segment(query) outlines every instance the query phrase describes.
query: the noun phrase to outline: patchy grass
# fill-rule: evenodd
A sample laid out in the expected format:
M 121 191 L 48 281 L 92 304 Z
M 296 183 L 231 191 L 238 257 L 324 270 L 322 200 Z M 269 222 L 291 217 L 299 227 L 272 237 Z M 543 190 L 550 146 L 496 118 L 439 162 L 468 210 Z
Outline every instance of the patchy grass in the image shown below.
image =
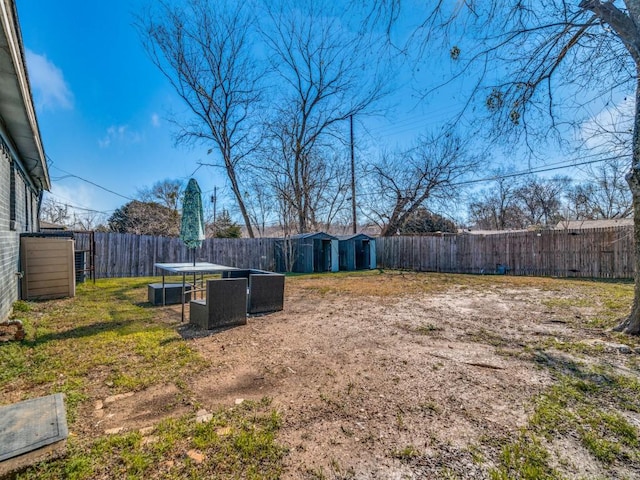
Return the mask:
M 492 480 L 504 480 L 513 478 L 530 479 L 558 479 L 563 477 L 556 469 L 551 467 L 551 456 L 548 449 L 553 450 L 554 441 L 561 438 L 576 438 L 582 448 L 601 465 L 604 471 L 623 465 L 634 470 L 640 469 L 640 442 L 638 428 L 629 420 L 629 416 L 640 413 L 640 383 L 636 377 L 616 374 L 610 368 L 589 367 L 559 358 L 544 355 L 539 357 L 539 361 L 552 370 L 557 382 L 533 400 L 534 408 L 528 423 L 517 439 L 503 445 L 498 466 L 490 471 Z M 558 458 L 561 463 L 570 463 L 571 459 Z
M 422 324 L 415 328 L 415 332 L 422 335 L 428 335 L 434 332 L 440 331 L 444 330 L 444 328 L 433 324 L 432 323 L 428 323 L 426 324 Z
M 542 304 L 549 308 L 556 309 L 565 309 L 573 307 L 588 307 L 593 305 L 593 301 L 588 298 L 570 298 L 556 298 L 543 300 Z
M 516 439 L 503 445 L 498 465 L 490 471 L 492 480 L 500 480 L 513 478 L 530 479 L 548 479 L 565 478 L 560 472 L 563 466 L 571 472 L 571 458 L 563 458 L 554 448 L 554 442 L 562 438 L 573 438 L 599 464 L 602 471 L 611 473 L 623 465 L 637 471 L 640 467 L 639 433 L 636 425 L 629 417 L 640 413 L 640 384 L 637 377 L 621 374 L 608 364 L 606 348 L 600 343 L 550 338 L 526 348 L 535 350 L 534 356 L 539 366 L 549 369 L 555 379 L 554 384 L 533 400 L 533 412 L 526 426 Z M 633 286 L 627 283 L 570 281 L 571 296 L 544 300 L 542 304 L 554 309 L 576 327 L 601 330 L 604 341 L 615 341 L 637 347 L 638 339 L 605 331 L 618 323 L 629 311 L 633 296 Z M 628 356 L 627 365 L 632 366 L 636 356 Z M 582 316 L 575 313 L 581 309 L 592 313 Z M 557 352 L 562 352 L 570 356 L 564 357 Z M 590 360 L 584 363 L 577 359 Z
M 594 281 L 587 280 L 575 281 L 565 281 L 564 286 L 569 288 L 568 296 L 547 300 L 542 302 L 570 321 L 575 322 L 580 326 L 589 328 L 610 329 L 619 323 L 621 319 L 629 314 L 633 299 L 633 284 L 628 282 Z M 586 311 L 588 315 L 575 315 L 582 311 Z
M 551 299 L 547 300 L 547 305 L 554 308 L 585 307 L 597 302 L 605 308 L 609 315 L 628 310 L 633 293 L 633 284 L 626 282 L 611 282 L 588 280 L 572 280 L 542 277 L 526 277 L 518 276 L 423 273 L 408 271 L 380 270 L 290 275 L 291 280 L 302 290 L 324 296 L 331 295 L 346 296 L 401 297 L 417 293 L 432 294 L 444 293 L 456 289 L 464 290 L 468 289 L 489 291 L 499 289 L 538 289 L 546 292 L 579 291 L 584 292 L 580 296 Z
M 561 369 L 570 373 L 557 372 L 557 383 L 537 399 L 534 413 L 531 419 L 531 425 L 536 431 L 549 439 L 558 434 L 573 434 L 579 438 L 585 448 L 601 462 L 611 464 L 617 459 L 626 462 L 640 462 L 637 448 L 639 444 L 637 428 L 624 417 L 625 412 L 640 413 L 640 384 L 636 378 L 615 374 L 609 369 L 583 367 L 573 364 L 565 365 Z
M 246 402 L 232 409 L 223 409 L 215 413 L 211 421 L 197 424 L 192 417 L 164 420 L 146 437 L 137 432 L 99 438 L 94 442 L 82 443 L 72 438 L 69 443 L 67 456 L 59 460 L 41 464 L 21 474 L 19 479 L 50 480 L 63 478 L 71 480 L 125 478 L 129 479 L 162 478 L 173 479 L 194 478 L 217 478 L 274 479 L 279 478 L 282 472 L 282 459 L 287 451 L 275 442 L 275 437 L 281 423 L 280 415 L 270 407 L 270 399 L 266 398 L 259 402 Z
M 499 466 L 490 471 L 490 476 L 491 480 L 510 480 L 514 479 L 529 480 L 558 480 L 562 478 L 558 472 L 549 466 L 549 454 L 545 448 L 541 446 L 540 442 L 536 437 L 525 432 L 521 432 L 516 441 L 503 447 L 499 460 Z
M 392 271 L 373 270 L 369 271 L 344 272 L 302 275 L 294 277 L 297 286 L 302 289 L 319 295 L 393 297 L 399 297 L 417 293 L 432 294 L 443 293 L 454 288 L 492 288 L 527 286 L 537 285 L 543 288 L 551 290 L 559 287 L 557 280 L 546 278 L 512 277 L 500 276 L 482 276 L 453 274 L 423 273 L 400 271 Z
M 619 471 L 640 471 L 640 439 L 637 422 L 640 415 L 640 361 L 637 353 L 625 356 L 605 350 L 602 342 L 619 342 L 638 349 L 640 340 L 607 331 L 629 312 L 634 285 L 624 283 L 501 276 L 422 274 L 410 272 L 365 271 L 290 277 L 287 287 L 306 302 L 316 295 L 347 302 L 356 297 L 378 297 L 392 306 L 406 295 L 424 295 L 505 292 L 517 291 L 532 308 L 547 307 L 562 326 L 550 337 L 505 336 L 489 324 L 465 331 L 462 341 L 495 347 L 494 352 L 549 372 L 551 384 L 530 400 L 528 416 L 521 431 L 509 437 L 494 436 L 469 449 L 471 460 L 494 480 L 519 479 L 559 479 L 572 470 L 571 459 L 562 457 L 561 441 L 571 441 L 599 467 L 605 478 L 620 478 Z M 106 280 L 80 285 L 76 298 L 44 302 L 16 302 L 13 316 L 24 321 L 27 340 L 0 345 L 0 389 L 6 402 L 57 392 L 65 393 L 71 430 L 85 406 L 104 396 L 172 383 L 187 393 L 188 378 L 208 367 L 201 356 L 177 334 L 175 321 L 162 321 L 162 310 L 146 304 L 146 286 L 151 278 Z M 164 420 L 146 437 L 138 432 L 109 436 L 70 436 L 66 458 L 36 466 L 18 476 L 25 479 L 190 478 L 280 478 L 286 451 L 275 441 L 282 421 L 267 399 L 217 411 L 210 422 L 196 425 L 192 416 Z M 440 404 L 420 398 L 412 410 L 399 410 L 385 420 L 386 426 L 403 433 L 410 431 L 413 409 L 424 418 L 453 414 L 447 402 Z M 417 469 L 428 457 L 406 439 L 384 452 L 388 461 Z M 357 395 L 357 384 L 349 381 L 339 395 L 323 386 L 318 398 L 342 419 L 349 411 L 349 399 Z M 399 329 L 418 335 L 432 336 L 423 342 L 436 344 L 443 336 L 438 321 L 416 317 L 395 322 Z M 326 471 L 322 466 L 306 471 L 308 478 L 357 478 L 351 467 L 334 460 Z M 457 470 L 442 466 L 439 478 L 457 478 Z M 445 363 L 434 361 L 426 367 L 445 374 Z M 334 366 L 325 375 L 339 380 L 340 369 Z M 348 425 L 339 426 L 348 439 L 355 435 Z M 399 368 L 398 375 L 410 372 L 406 360 Z M 203 456 L 200 463 L 186 454 L 191 451 Z M 575 331 L 589 333 L 583 337 Z
M 40 302 L 19 302 L 14 305 L 14 316 L 24 321 L 27 337 L 24 341 L 0 344 L 0 391 L 18 400 L 56 392 L 64 392 L 70 430 L 75 431 L 79 405 L 94 402 L 99 391 L 103 395 L 140 390 L 151 386 L 172 383 L 181 388 L 188 388 L 184 379 L 206 368 L 205 360 L 178 335 L 175 321 L 161 321 L 162 309 L 152 308 L 146 301 L 148 278 L 103 280 L 79 285 L 76 298 Z M 279 478 L 286 451 L 274 441 L 281 422 L 279 414 L 271 407 L 269 398 L 257 403 L 245 402 L 233 408 L 216 411 L 211 422 L 196 424 L 192 416 L 162 420 L 149 437 L 145 437 L 138 432 L 109 436 L 70 436 L 65 457 L 53 462 L 42 463 L 18 475 L 22 479 L 98 479 L 121 478 L 136 479 L 151 478 Z M 201 463 L 187 455 L 190 450 L 204 455 Z
M 396 458 L 402 461 L 408 461 L 421 456 L 420 452 L 416 447 L 412 445 L 408 445 L 401 449 L 396 450 L 391 453 L 392 457 Z
M 13 315 L 23 320 L 27 336 L 24 341 L 5 344 L 0 347 L 0 391 L 16 393 L 23 399 L 36 395 L 62 392 L 66 394 L 69 419 L 73 424 L 76 406 L 87 398 L 89 383 L 99 382 L 110 386 L 112 393 L 143 389 L 154 384 L 179 381 L 185 374 L 195 372 L 204 367 L 204 361 L 181 338 L 173 327 L 157 320 L 158 311 L 146 304 L 146 286 L 150 278 L 105 280 L 79 285 L 76 298 L 42 302 L 21 302 Z
M 562 458 L 561 449 L 556 449 L 556 441 L 568 438 L 575 439 L 582 450 L 598 464 L 605 477 L 613 475 L 617 468 L 624 466 L 633 472 L 640 469 L 640 444 L 637 420 L 640 409 L 640 385 L 637 377 L 620 373 L 607 364 L 612 353 L 605 349 L 602 342 L 620 342 L 637 349 L 639 339 L 607 331 L 628 314 L 633 297 L 633 285 L 629 282 L 616 282 L 499 276 L 451 275 L 377 271 L 301 277 L 296 278 L 298 285 L 307 292 L 327 296 L 373 296 L 399 299 L 406 295 L 423 294 L 431 295 L 455 291 L 497 291 L 501 289 L 522 289 L 527 300 L 535 304 L 536 298 L 531 296 L 536 290 L 546 294 L 536 302 L 552 311 L 555 320 L 573 329 L 586 329 L 599 336 L 601 341 L 595 343 L 556 336 L 519 345 L 488 329 L 469 331 L 464 335 L 466 341 L 491 345 L 498 350 L 507 346 L 518 351 L 518 358 L 534 360 L 539 368 L 549 369 L 555 382 L 542 393 L 531 399 L 531 414 L 525 426 L 516 436 L 509 439 L 491 439 L 491 449 L 474 449 L 473 460 L 478 463 L 490 462 L 488 472 L 491 480 L 524 479 L 562 479 L 573 470 L 570 458 Z M 432 323 L 397 323 L 398 328 L 416 334 L 429 335 L 441 329 Z M 416 448 L 411 445 L 391 451 L 390 456 L 405 463 L 421 456 Z M 634 354 L 622 360 L 630 370 L 640 371 L 640 363 Z M 402 429 L 404 419 L 398 414 L 395 427 Z M 490 453 L 497 447 L 498 457 Z M 590 360 L 582 365 L 578 359 Z M 560 351 L 568 357 L 559 356 Z

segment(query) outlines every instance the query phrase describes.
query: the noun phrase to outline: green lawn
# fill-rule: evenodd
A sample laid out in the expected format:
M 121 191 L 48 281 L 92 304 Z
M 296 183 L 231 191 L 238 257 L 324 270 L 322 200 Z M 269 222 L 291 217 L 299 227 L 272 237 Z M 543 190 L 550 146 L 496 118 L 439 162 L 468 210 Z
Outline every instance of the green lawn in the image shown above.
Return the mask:
M 0 346 L 0 388 L 4 397 L 20 392 L 20 400 L 61 391 L 66 395 L 67 414 L 71 432 L 66 458 L 41 464 L 18 476 L 25 479 L 170 478 L 211 478 L 215 469 L 215 478 L 278 478 L 281 468 L 281 459 L 286 451 L 274 441 L 281 420 L 267 398 L 258 403 L 246 402 L 234 408 L 215 412 L 212 421 L 200 424 L 194 423 L 195 414 L 162 421 L 152 432 L 150 442 L 137 432 L 92 438 L 73 435 L 79 422 L 88 421 L 79 414 L 81 404 L 92 404 L 107 385 L 109 395 L 140 390 L 153 385 L 172 383 L 188 393 L 185 377 L 205 367 L 203 359 L 178 335 L 174 324 L 156 321 L 159 310 L 146 304 L 146 286 L 150 278 L 105 280 L 79 285 L 76 298 L 43 302 L 17 302 L 14 316 L 23 320 L 28 337 L 22 342 L 11 342 Z M 205 460 L 199 463 L 184 454 L 190 451 L 200 452 Z

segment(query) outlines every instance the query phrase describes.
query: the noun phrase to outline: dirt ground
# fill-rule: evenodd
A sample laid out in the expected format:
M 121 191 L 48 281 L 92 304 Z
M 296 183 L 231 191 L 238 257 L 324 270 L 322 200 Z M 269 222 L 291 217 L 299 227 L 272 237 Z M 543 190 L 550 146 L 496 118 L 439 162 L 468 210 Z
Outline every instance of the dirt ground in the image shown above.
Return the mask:
M 493 287 L 452 285 L 429 294 L 408 287 L 402 295 L 361 295 L 310 287 L 313 281 L 293 279 L 287 283 L 284 311 L 249 318 L 248 325 L 206 334 L 175 323 L 183 335 L 207 360 L 210 365 L 206 371 L 186 380 L 191 397 L 185 401 L 183 392 L 174 385 L 98 401 L 92 414 L 92 428 L 103 431 L 117 431 L 148 427 L 164 416 L 191 412 L 196 408 L 211 411 L 221 406 L 231 407 L 237 402 L 271 397 L 283 420 L 278 441 L 288 447 L 285 478 L 349 478 L 370 479 L 439 478 L 443 471 L 451 472 L 453 478 L 488 478 L 489 459 L 499 457 L 499 441 L 514 435 L 531 414 L 531 399 L 551 383 L 547 370 L 536 368 L 522 347 L 546 338 L 589 338 L 589 331 L 575 329 L 565 321 L 567 311 L 551 311 L 542 300 L 571 293 L 505 285 Z M 485 462 L 474 462 L 474 446 L 482 443 Z M 164 308 L 165 321 L 175 321 L 177 309 Z M 490 439 L 498 440 L 493 453 Z M 411 452 L 420 452 L 414 461 Z

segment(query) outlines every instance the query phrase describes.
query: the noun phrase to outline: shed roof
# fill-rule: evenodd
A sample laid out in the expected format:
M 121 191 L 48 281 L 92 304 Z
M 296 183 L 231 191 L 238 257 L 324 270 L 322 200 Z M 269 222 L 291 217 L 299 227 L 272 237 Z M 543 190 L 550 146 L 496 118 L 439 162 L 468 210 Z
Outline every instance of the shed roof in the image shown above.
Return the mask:
M 370 240 L 374 238 L 374 237 L 368 235 L 363 233 L 356 233 L 358 234 L 344 235 L 338 235 L 337 237 L 339 241 L 345 241 L 359 239 L 366 239 Z
M 40 190 L 50 190 L 50 181 L 33 102 L 26 68 L 21 34 L 14 0 L 0 0 L 0 116 L 4 122 L 4 126 L 9 137 L 9 146 L 16 154 L 34 183 Z
M 310 233 L 305 233 L 293 235 L 289 238 L 294 239 L 306 239 L 310 238 L 315 239 L 323 239 L 332 240 L 337 239 L 337 237 L 326 233 L 324 232 L 308 232 Z

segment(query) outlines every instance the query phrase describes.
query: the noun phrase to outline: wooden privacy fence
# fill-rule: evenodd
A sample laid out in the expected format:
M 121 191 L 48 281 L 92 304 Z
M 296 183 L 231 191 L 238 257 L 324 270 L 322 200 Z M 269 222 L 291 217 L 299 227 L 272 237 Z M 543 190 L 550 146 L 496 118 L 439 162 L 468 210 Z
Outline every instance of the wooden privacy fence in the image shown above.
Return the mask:
M 457 273 L 504 273 L 520 275 L 604 278 L 634 278 L 633 228 L 626 226 L 584 230 L 547 230 L 536 232 L 514 232 L 486 235 L 461 234 L 457 235 L 378 237 L 375 242 L 378 268 Z M 96 249 L 95 268 L 97 278 L 117 277 L 155 276 L 153 264 L 192 261 L 192 255 L 178 238 L 95 232 Z M 207 239 L 196 253 L 196 260 L 247 268 L 275 270 L 276 238 L 259 238 L 255 239 Z M 89 234 L 76 233 L 76 249 L 88 249 Z
M 188 250 L 179 238 L 113 233 L 105 233 L 95 232 L 95 266 L 96 278 L 152 276 L 158 275 L 153 268 L 154 263 L 165 263 L 186 262 L 194 260 L 192 250 Z M 196 249 L 196 261 L 207 262 L 233 266 L 241 268 L 254 268 L 274 271 L 275 265 L 274 253 L 275 239 L 264 238 L 256 239 L 215 239 L 205 239 L 201 248 Z M 77 250 L 88 249 L 89 234 L 75 233 Z
M 505 273 L 517 275 L 602 278 L 634 278 L 633 228 L 626 226 L 583 230 L 547 230 L 527 232 L 510 232 L 486 235 L 458 234 L 431 236 L 408 236 L 377 238 L 377 266 L 384 268 L 456 273 Z

